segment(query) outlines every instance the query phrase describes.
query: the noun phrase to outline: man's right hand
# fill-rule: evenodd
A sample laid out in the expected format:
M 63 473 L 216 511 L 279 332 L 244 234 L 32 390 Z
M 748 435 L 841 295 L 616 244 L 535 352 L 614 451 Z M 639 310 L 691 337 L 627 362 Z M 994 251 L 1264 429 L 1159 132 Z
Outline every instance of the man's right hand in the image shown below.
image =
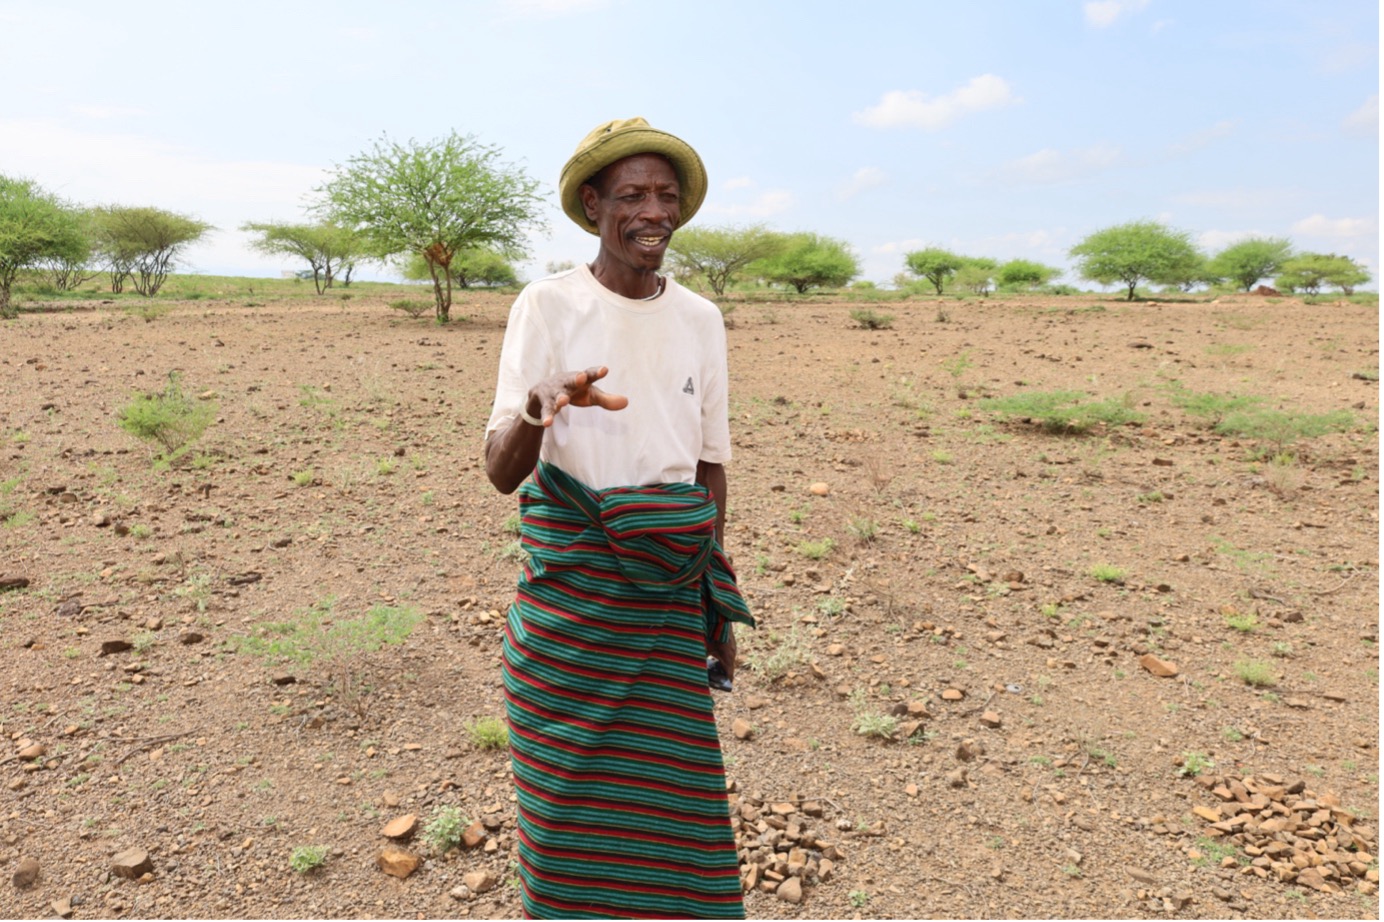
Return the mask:
M 544 380 L 530 390 L 527 410 L 531 416 L 541 419 L 545 428 L 551 427 L 558 412 L 568 405 L 583 407 L 598 407 L 611 411 L 624 409 L 628 404 L 628 398 L 622 395 L 610 394 L 595 386 L 595 382 L 609 374 L 606 366 L 588 368 L 584 371 L 559 373 Z
M 608 375 L 608 368 L 601 366 L 577 372 L 567 372 L 553 375 L 531 388 L 526 413 L 542 422 L 541 427 L 517 420 L 506 427 L 492 432 L 485 443 L 485 462 L 487 474 L 492 483 L 501 493 L 510 494 L 522 484 L 538 463 L 545 431 L 552 426 L 557 413 L 567 406 L 598 407 L 608 410 L 623 410 L 628 404 L 628 397 L 604 392 L 593 383 Z

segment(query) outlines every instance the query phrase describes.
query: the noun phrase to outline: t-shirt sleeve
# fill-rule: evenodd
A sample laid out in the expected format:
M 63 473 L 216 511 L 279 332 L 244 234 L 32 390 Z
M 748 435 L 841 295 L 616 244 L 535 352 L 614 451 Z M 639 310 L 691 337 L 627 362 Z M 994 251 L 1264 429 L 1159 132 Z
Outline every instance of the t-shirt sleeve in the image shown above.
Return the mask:
M 529 289 L 525 288 L 512 306 L 502 344 L 494 403 L 485 433 L 487 438 L 492 431 L 503 427 L 516 418 L 527 401 L 530 388 L 536 383 L 551 374 L 553 356 L 550 336 Z
M 726 339 L 724 323 L 720 313 L 716 311 L 708 338 L 710 345 L 703 374 L 702 431 L 702 445 L 698 460 L 714 464 L 723 464 L 731 460 L 731 445 L 728 416 L 728 373 Z

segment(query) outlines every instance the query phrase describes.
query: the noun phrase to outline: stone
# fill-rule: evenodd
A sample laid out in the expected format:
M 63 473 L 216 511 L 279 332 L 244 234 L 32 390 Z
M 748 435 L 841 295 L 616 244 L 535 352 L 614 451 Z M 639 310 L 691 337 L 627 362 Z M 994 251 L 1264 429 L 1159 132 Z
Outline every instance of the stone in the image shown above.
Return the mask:
M 55 914 L 62 918 L 70 918 L 74 911 L 71 897 L 64 897 L 50 901 L 50 907 Z
M 43 757 L 47 751 L 45 744 L 34 742 L 20 749 L 17 756 L 22 760 L 27 761 L 33 761 Z
M 467 849 L 473 849 L 483 843 L 487 837 L 487 833 L 482 821 L 476 820 L 466 827 L 462 834 L 461 843 Z
M 40 874 L 41 867 L 39 861 L 31 857 L 22 858 L 12 877 L 13 886 L 20 890 L 26 890 L 33 886 Z
M 812 495 L 819 496 L 827 496 L 830 492 L 830 488 L 828 484 L 824 482 L 815 482 L 809 486 L 809 491 Z
M 956 759 L 964 763 L 973 761 L 986 754 L 986 749 L 983 743 L 974 739 L 965 739 L 959 744 L 955 753 Z
M 453 899 L 459 901 L 464 901 L 469 899 L 473 896 L 470 888 L 463 884 L 459 884 L 449 891 L 449 895 Z
M 905 795 L 911 798 L 916 798 L 919 793 L 919 789 L 917 785 L 910 782 L 905 788 Z
M 381 830 L 381 835 L 387 838 L 403 840 L 412 838 L 417 831 L 418 819 L 416 814 L 407 814 L 395 818 L 388 822 Z
M 795 905 L 801 903 L 803 898 L 802 884 L 799 878 L 789 877 L 780 884 L 775 891 L 775 895 L 781 900 Z
M 949 787 L 956 789 L 967 787 L 967 770 L 963 767 L 946 773 L 945 780 Z
M 909 716 L 920 719 L 927 719 L 933 717 L 927 708 L 926 702 L 918 700 L 908 702 L 906 706 L 906 711 Z
M 1192 808 L 1192 812 L 1197 816 L 1209 822 L 1214 823 L 1220 822 L 1222 818 L 1219 810 L 1215 808 L 1197 805 Z
M 190 645 L 200 643 L 205 640 L 205 635 L 195 630 L 187 629 L 180 632 L 178 636 L 179 642 L 184 645 Z
M 498 882 L 498 878 L 492 870 L 484 869 L 466 873 L 463 877 L 463 883 L 473 892 L 478 894 L 486 892 L 494 888 Z
M 963 700 L 966 694 L 961 690 L 954 688 L 948 688 L 941 693 L 942 700 L 953 702 Z
M 1155 879 L 1152 874 L 1142 869 L 1131 866 L 1125 868 L 1127 874 L 1134 879 L 1144 884 L 1151 885 L 1155 883 Z
M 748 721 L 742 718 L 736 718 L 732 724 L 732 731 L 736 738 L 743 741 L 748 741 L 754 736 L 754 726 Z
M 279 673 L 272 676 L 271 683 L 277 686 L 284 686 L 297 683 L 297 679 L 295 675 L 288 673 Z
M 1146 653 L 1139 658 L 1139 662 L 1142 668 L 1155 676 L 1168 678 L 1177 676 L 1179 672 L 1177 665 L 1171 661 L 1163 660 L 1151 653 Z
M 15 575 L 0 575 L 0 591 L 7 591 L 27 588 L 30 584 L 30 580 L 26 577 Z
M 407 850 L 393 846 L 386 846 L 377 857 L 377 866 L 386 874 L 404 880 L 416 871 L 421 862 L 420 857 Z
M 1000 727 L 1002 723 L 1001 717 L 995 711 L 986 711 L 980 716 L 980 721 L 982 725 L 988 728 L 995 729 Z
M 127 849 L 115 855 L 112 859 L 111 869 L 114 874 L 119 877 L 133 880 L 138 879 L 145 874 L 152 873 L 154 866 L 147 851 L 136 847 Z

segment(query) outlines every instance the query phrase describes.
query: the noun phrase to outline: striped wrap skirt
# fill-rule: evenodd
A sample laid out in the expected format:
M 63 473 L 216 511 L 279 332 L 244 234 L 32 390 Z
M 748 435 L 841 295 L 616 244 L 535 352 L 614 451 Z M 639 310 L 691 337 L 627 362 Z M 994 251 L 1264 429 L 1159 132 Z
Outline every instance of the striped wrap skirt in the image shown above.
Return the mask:
M 754 624 L 727 561 L 714 539 L 715 503 L 703 486 L 686 483 L 593 491 L 551 464 L 542 463 L 520 492 L 521 541 L 529 556 L 507 619 L 504 647 L 504 681 L 518 809 L 519 871 L 525 914 L 535 918 L 744 917 L 735 844 L 729 818 L 722 758 L 707 680 L 705 645 L 707 636 L 725 637 L 734 622 Z

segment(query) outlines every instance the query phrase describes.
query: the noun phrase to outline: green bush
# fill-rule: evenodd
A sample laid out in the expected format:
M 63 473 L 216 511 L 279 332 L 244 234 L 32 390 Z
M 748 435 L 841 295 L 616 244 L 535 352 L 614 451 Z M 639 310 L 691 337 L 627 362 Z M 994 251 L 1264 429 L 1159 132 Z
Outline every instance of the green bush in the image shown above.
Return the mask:
M 1123 401 L 1116 399 L 1096 400 L 1083 393 L 1071 391 L 1052 391 L 1048 392 L 1028 392 L 1001 398 L 987 398 L 979 402 L 980 408 L 1006 418 L 1031 419 L 1050 431 L 1059 432 L 1084 432 L 1096 425 L 1116 426 L 1141 421 L 1143 417 L 1126 406 Z
M 328 851 L 325 846 L 315 845 L 313 846 L 298 846 L 292 852 L 289 860 L 290 868 L 300 874 L 306 874 L 322 866 L 327 859 Z
M 481 717 L 469 722 L 463 726 L 473 744 L 482 749 L 502 749 L 508 747 L 508 729 L 504 721 L 495 717 Z
M 1267 409 L 1248 409 L 1227 414 L 1216 426 L 1216 431 L 1228 435 L 1273 443 L 1280 454 L 1297 441 L 1319 437 L 1330 433 L 1346 431 L 1354 425 L 1354 417 L 1349 411 L 1341 410 L 1325 414 L 1309 414 Z
M 416 319 L 426 313 L 434 310 L 434 302 L 415 299 L 402 299 L 389 302 L 390 309 L 401 311 Z
M 891 329 L 895 318 L 893 314 L 879 313 L 869 309 L 855 309 L 850 312 L 850 316 L 860 328 L 870 330 Z
M 470 821 L 463 815 L 458 807 L 448 804 L 437 809 L 433 817 L 424 827 L 422 837 L 437 855 L 442 855 L 461 844 L 463 833 Z
M 178 372 L 169 372 L 168 383 L 163 391 L 138 395 L 118 413 L 120 427 L 141 440 L 155 442 L 163 447 L 162 461 L 171 462 L 181 457 L 202 435 L 215 418 L 216 405 L 209 401 L 200 401 L 183 392 Z

